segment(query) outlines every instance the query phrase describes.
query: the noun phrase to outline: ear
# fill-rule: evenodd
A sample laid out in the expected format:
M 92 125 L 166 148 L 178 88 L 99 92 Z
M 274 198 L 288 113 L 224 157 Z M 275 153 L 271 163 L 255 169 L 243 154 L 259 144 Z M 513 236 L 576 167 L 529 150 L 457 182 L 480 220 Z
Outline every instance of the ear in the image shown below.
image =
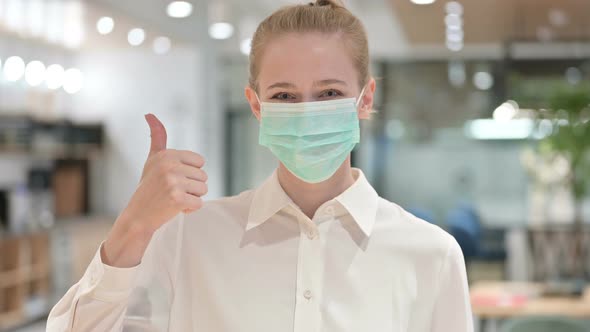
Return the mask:
M 252 112 L 255 117 L 256 117 L 259 122 L 261 118 L 261 112 L 260 114 L 261 107 L 260 103 L 258 99 L 255 91 L 249 86 L 248 85 L 245 89 L 245 96 L 248 101 L 249 104 Z
M 376 84 L 375 80 L 372 76 L 367 83 L 364 93 L 361 100 L 359 104 L 359 109 L 358 111 L 359 115 L 359 119 L 369 119 L 373 108 L 374 95 L 376 90 Z

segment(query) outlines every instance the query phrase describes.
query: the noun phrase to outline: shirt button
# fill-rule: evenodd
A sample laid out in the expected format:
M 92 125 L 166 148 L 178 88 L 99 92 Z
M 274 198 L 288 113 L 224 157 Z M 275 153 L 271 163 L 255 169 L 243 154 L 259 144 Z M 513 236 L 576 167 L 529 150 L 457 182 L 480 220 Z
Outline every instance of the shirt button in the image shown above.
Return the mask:
M 312 294 L 310 290 L 306 290 L 304 294 L 304 297 L 309 300 L 310 299 L 312 298 Z
M 316 234 L 314 230 L 309 230 L 307 233 L 308 238 L 311 240 L 313 240 L 315 238 Z

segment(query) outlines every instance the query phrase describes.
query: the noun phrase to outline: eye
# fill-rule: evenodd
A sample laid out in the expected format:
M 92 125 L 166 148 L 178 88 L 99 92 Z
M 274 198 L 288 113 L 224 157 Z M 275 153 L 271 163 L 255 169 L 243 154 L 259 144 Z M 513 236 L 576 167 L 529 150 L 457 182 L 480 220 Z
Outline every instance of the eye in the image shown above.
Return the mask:
M 338 97 L 343 96 L 343 93 L 337 90 L 333 89 L 328 89 L 330 90 L 323 91 L 320 95 L 319 97 L 322 98 L 334 98 Z
M 294 97 L 292 94 L 285 92 L 281 92 L 274 94 L 271 98 L 271 99 L 282 100 L 288 100 L 295 99 L 295 95 Z

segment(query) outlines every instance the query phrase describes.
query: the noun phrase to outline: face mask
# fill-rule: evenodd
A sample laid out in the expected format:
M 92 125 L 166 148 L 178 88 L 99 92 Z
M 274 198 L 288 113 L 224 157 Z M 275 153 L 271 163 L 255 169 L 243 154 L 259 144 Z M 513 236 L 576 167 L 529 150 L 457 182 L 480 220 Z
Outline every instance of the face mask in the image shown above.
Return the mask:
M 261 103 L 261 118 L 259 144 L 268 148 L 287 168 L 290 172 L 302 180 L 309 183 L 317 183 L 329 179 L 343 163 L 360 139 L 360 132 L 357 108 L 361 98 L 356 101 L 352 98 L 313 102 L 293 103 Z

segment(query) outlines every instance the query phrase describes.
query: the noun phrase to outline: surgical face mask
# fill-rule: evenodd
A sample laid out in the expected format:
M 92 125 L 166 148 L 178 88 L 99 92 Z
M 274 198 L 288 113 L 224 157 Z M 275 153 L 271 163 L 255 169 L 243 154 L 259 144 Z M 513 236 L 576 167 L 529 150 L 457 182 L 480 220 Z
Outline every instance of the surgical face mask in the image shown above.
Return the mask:
M 331 177 L 346 159 L 360 139 L 360 132 L 357 108 L 361 98 L 357 101 L 353 98 L 311 102 L 293 103 L 261 103 L 261 116 L 259 144 L 268 148 L 285 166 L 290 172 L 302 180 L 309 183 L 316 183 L 324 181 Z

